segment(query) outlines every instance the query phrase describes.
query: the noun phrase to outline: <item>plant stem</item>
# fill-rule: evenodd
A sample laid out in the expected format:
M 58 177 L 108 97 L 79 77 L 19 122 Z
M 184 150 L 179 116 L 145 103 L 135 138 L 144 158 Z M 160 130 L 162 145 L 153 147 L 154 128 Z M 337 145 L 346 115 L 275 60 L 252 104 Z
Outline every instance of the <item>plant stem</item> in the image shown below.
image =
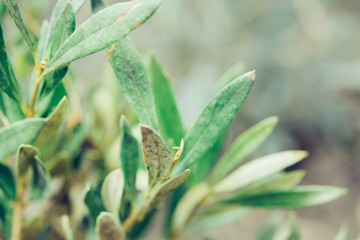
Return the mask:
M 25 176 L 20 176 L 17 191 L 17 200 L 14 204 L 14 212 L 12 221 L 12 225 L 11 240 L 21 240 L 22 238 L 22 227 L 23 207 L 24 207 L 23 196 L 24 192 Z
M 42 75 L 44 69 L 47 63 L 47 59 L 45 58 L 40 64 L 39 68 L 38 66 L 38 71 L 33 92 L 31 100 L 30 107 L 28 115 L 30 117 L 34 116 L 35 112 L 34 108 L 35 106 L 36 98 L 39 86 L 44 76 L 45 75 Z
M 128 218 L 127 218 L 123 224 L 123 228 L 126 233 L 130 231 L 132 227 L 136 222 L 138 218 L 138 215 L 139 211 L 135 210 L 136 211 L 132 211 Z

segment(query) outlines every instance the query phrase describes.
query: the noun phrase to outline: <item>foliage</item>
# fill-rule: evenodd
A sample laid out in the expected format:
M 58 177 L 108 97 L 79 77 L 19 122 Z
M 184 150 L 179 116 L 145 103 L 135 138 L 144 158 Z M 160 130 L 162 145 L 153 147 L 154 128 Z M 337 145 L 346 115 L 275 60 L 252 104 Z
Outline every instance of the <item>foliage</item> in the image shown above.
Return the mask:
M 303 151 L 287 151 L 273 154 L 243 163 L 270 134 L 278 121 L 276 117 L 270 117 L 253 126 L 240 135 L 216 162 L 226 130 L 246 98 L 255 80 L 255 70 L 241 75 L 232 73 L 224 76 L 222 87 L 200 114 L 193 126 L 187 130 L 182 122 L 168 76 L 155 55 L 151 54 L 149 63 L 146 67 L 139 53 L 128 36 L 130 32 L 145 22 L 159 7 L 161 0 L 137 0 L 107 6 L 99 0 L 90 1 L 94 14 L 75 29 L 75 16 L 86 0 L 59 0 L 55 6 L 49 23 L 45 20 L 38 38 L 28 29 L 15 0 L 3 0 L 3 4 L 18 28 L 33 57 L 34 74 L 29 74 L 33 92 L 30 98 L 23 93 L 27 84 L 17 80 L 6 49 L 3 30 L 0 35 L 1 52 L 0 93 L 0 230 L 2 239 L 37 239 L 41 238 L 62 239 L 135 239 L 144 233 L 161 202 L 171 194 L 170 206 L 167 210 L 169 218 L 164 224 L 165 236 L 174 239 L 198 230 L 232 222 L 244 217 L 255 207 L 272 208 L 297 208 L 314 206 L 332 201 L 345 193 L 343 189 L 327 186 L 297 186 L 304 176 L 304 171 L 286 171 L 286 168 L 304 159 L 308 154 Z M 72 89 L 70 62 L 104 49 L 116 76 L 122 93 L 118 98 L 127 101 L 136 117 L 124 109 L 112 108 L 95 93 L 95 102 L 90 105 L 91 111 L 83 113 L 78 106 L 76 90 Z M 293 229 L 287 239 L 299 239 L 299 233 Z M 114 159 L 111 154 L 115 144 L 119 149 Z M 143 160 L 140 153 L 139 138 L 142 143 Z M 108 126 L 115 121 L 118 126 Z M 127 113 L 129 120 L 121 115 Z M 263 231 L 275 231 L 267 228 Z

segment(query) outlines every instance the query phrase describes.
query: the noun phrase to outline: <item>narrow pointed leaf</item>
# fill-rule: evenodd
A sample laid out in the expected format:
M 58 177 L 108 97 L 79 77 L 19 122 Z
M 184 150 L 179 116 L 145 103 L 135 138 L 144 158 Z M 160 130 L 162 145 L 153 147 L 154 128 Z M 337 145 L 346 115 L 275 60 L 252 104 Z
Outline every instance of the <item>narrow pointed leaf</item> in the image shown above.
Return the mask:
M 39 156 L 35 156 L 34 160 L 32 163 L 33 174 L 33 178 L 31 196 L 32 199 L 43 199 L 45 195 L 45 193 L 49 186 L 50 180 L 50 175 L 49 173 Z
M 300 161 L 308 155 L 307 152 L 301 151 L 286 151 L 283 152 L 272 154 L 249 162 L 241 166 L 218 183 L 214 187 L 214 192 L 219 193 L 231 192 L 233 191 L 270 176 Z
M 187 192 L 181 199 L 177 205 L 172 220 L 172 233 L 177 234 L 175 233 L 180 233 L 184 231 L 187 224 L 194 211 L 199 204 L 210 194 L 211 190 L 207 183 L 203 183 L 205 184 L 200 184 L 196 186 Z
M 156 110 L 153 96 L 150 84 L 148 80 L 147 74 L 141 58 L 134 45 L 128 38 L 125 38 L 118 42 L 112 50 L 109 56 L 110 63 L 119 81 L 123 93 L 139 119 L 140 123 L 148 125 L 157 131 L 158 129 L 158 125 L 156 115 Z
M 97 217 L 96 224 L 96 231 L 99 239 L 102 240 L 121 240 L 125 239 L 125 233 L 122 227 L 113 214 L 107 212 L 103 212 Z
M 178 144 L 185 135 L 185 130 L 182 123 L 180 115 L 178 110 L 173 92 L 170 85 L 170 81 L 167 75 L 161 65 L 159 61 L 154 54 L 150 54 L 149 74 L 151 85 L 153 91 L 156 108 L 159 124 L 159 129 L 166 141 L 171 139 L 172 144 Z
M 189 176 L 188 185 L 193 186 L 198 184 L 206 180 L 208 177 L 222 149 L 223 144 L 227 134 L 223 134 L 209 150 L 192 166 L 191 170 L 196 173 Z
M 92 187 L 89 184 L 86 188 L 84 199 L 84 203 L 85 203 L 89 211 L 91 217 L 94 222 L 95 222 L 98 215 L 103 211 L 105 211 L 105 209 L 101 196 L 101 191 Z
M 300 228 L 298 220 L 295 214 L 296 213 L 290 213 L 289 219 L 288 219 L 290 231 L 289 235 L 287 239 L 288 240 L 301 240 Z
M 27 119 L 17 122 L 6 127 L 0 128 L 0 159 L 1 159 L 10 155 L 16 151 L 18 147 L 22 144 L 29 144 L 34 142 L 41 130 L 45 124 L 45 119 L 35 118 L 31 119 Z
M 53 11 L 48 29 L 49 27 L 44 45 L 43 55 L 42 58 L 46 58 L 51 60 L 63 42 L 74 32 L 75 28 L 75 12 L 72 6 L 73 2 L 61 0 L 62 1 L 58 1 Z M 45 76 L 42 82 L 43 84 L 41 88 L 40 95 L 42 97 L 48 94 L 57 86 L 67 73 L 68 67 L 69 66 L 65 65 L 60 68 L 55 70 L 49 74 Z
M 29 169 L 32 169 L 32 180 L 31 199 L 41 199 L 44 197 L 45 193 L 48 188 L 50 180 L 50 175 L 40 158 L 40 154 L 38 150 L 34 147 L 30 145 L 26 145 L 24 144 L 19 147 L 17 154 L 17 159 L 16 163 L 17 169 L 17 175 L 20 176 L 25 176 L 25 175 Z
M 122 171 L 121 172 L 120 168 L 109 173 L 106 177 L 103 184 L 101 193 L 103 202 L 106 209 L 110 212 L 115 216 L 119 216 L 119 211 L 124 188 L 124 177 Z
M 147 20 L 155 11 L 162 0 L 136 0 L 129 2 L 115 4 L 104 9 L 95 14 L 91 17 L 78 28 L 75 31 L 62 45 L 49 64 L 45 72 L 51 71 L 72 61 L 99 51 L 111 45 L 125 37 L 132 30 Z
M 284 214 L 280 213 L 276 213 L 274 214 L 273 214 L 262 224 L 260 228 L 257 232 L 256 240 L 274 240 L 274 238 L 279 227 L 279 226 L 284 219 Z
M 6 11 L 6 8 L 3 2 L 1 0 L 0 3 L 0 19 L 1 21 Z
M 173 156 L 171 152 L 167 149 L 163 140 L 154 130 L 143 125 L 141 127 L 142 143 L 143 141 L 144 161 L 148 170 L 149 182 L 149 186 L 151 187 L 157 182 L 163 179 L 168 176 L 170 170 L 173 163 Z
M 87 0 L 71 0 L 71 4 L 73 7 L 75 14 L 78 13 L 81 8 L 85 3 Z
M 333 240 L 346 240 L 347 238 L 348 232 L 348 228 L 346 226 L 342 226 Z
M 55 89 L 60 83 L 65 76 L 68 71 L 69 65 L 64 65 L 64 66 L 57 69 L 51 72 L 44 77 L 43 84 L 40 93 L 40 99 L 41 99 L 51 93 L 53 89 Z
M 188 132 L 185 138 L 186 146 L 183 155 L 183 159 L 175 169 L 177 173 L 190 166 L 201 157 L 214 145 L 225 129 L 230 123 L 234 117 L 237 111 L 244 101 L 250 90 L 255 78 L 255 72 L 250 72 L 239 77 L 229 84 L 217 95 L 211 101 L 205 108 L 200 115 L 194 125 Z
M 50 25 L 48 21 L 46 20 L 44 20 L 41 25 L 39 39 L 37 45 L 37 52 L 36 52 L 39 59 L 43 59 L 43 55 L 45 54 L 46 46 L 48 39 L 47 39 L 49 31 Z
M 336 199 L 346 194 L 346 190 L 341 188 L 329 186 L 321 186 L 311 185 L 307 186 L 299 186 L 294 189 L 275 192 L 263 193 L 256 194 L 252 195 L 240 196 L 236 198 L 221 200 L 222 202 L 231 203 L 236 203 L 244 206 L 248 206 L 270 208 L 298 208 L 315 206 L 327 203 Z
M 3 1 L 8 12 L 11 17 L 15 23 L 21 33 L 22 34 L 25 41 L 30 48 L 30 50 L 34 53 L 35 53 L 35 49 L 33 41 L 31 38 L 29 33 L 22 19 L 19 8 L 16 2 L 16 0 L 3 0 Z
M 8 95 L 0 91 L 2 96 L 2 98 L 0 101 L 3 108 L 4 112 L 3 112 L 11 124 L 12 123 L 22 120 L 26 117 L 21 107 L 20 103 L 12 98 Z
M 0 188 L 9 199 L 15 200 L 16 198 L 16 186 L 14 177 L 11 169 L 5 164 L 1 162 L 0 163 Z
M 238 221 L 248 216 L 251 212 L 250 208 L 234 205 L 223 206 L 214 206 L 208 210 L 194 217 L 194 219 L 190 221 L 186 229 L 190 232 L 208 229 L 213 229 L 214 227 L 218 227 L 233 223 Z
M 129 199 L 131 201 L 135 200 L 136 194 L 136 176 L 139 160 L 139 146 L 136 138 L 132 135 L 130 126 L 128 122 L 125 117 L 122 116 L 121 123 L 123 130 L 123 136 L 122 140 L 120 153 L 121 157 L 121 166 L 124 174 L 125 186 L 125 192 Z
M 270 117 L 253 126 L 240 135 L 234 142 L 222 157 L 215 168 L 214 174 L 211 178 L 211 182 L 213 183 L 217 182 L 223 177 L 230 171 L 235 168 L 238 164 L 248 156 L 255 150 L 256 150 L 261 143 L 266 139 L 273 130 L 278 121 L 278 117 Z
M 16 80 L 11 66 L 7 56 L 5 44 L 3 36 L 3 31 L 1 25 L 0 26 L 0 91 L 4 92 L 13 99 L 19 102 L 20 101 L 19 86 Z
M 61 222 L 61 228 L 63 232 L 64 239 L 67 240 L 74 240 L 74 233 L 73 233 L 71 225 L 69 216 L 67 215 L 63 215 L 62 214 L 60 224 Z
M 50 38 L 50 52 L 49 59 L 51 59 L 57 51 L 63 42 L 74 32 L 75 28 L 75 14 L 71 3 L 69 2 L 68 2 L 60 14 L 53 28 L 53 31 Z
M 0 191 L 0 223 L 2 226 L 2 231 L 5 237 L 5 239 L 10 239 L 11 235 L 11 225 L 13 213 L 12 205 L 11 203 L 5 195 Z
M 251 194 L 263 192 L 269 192 L 273 191 L 286 190 L 294 188 L 303 178 L 305 175 L 305 171 L 301 170 L 296 170 L 298 171 L 294 171 L 285 173 L 280 173 L 275 175 L 268 178 L 263 179 L 259 181 L 249 185 L 249 186 L 242 189 L 238 194 Z
M 17 174 L 20 178 L 20 176 L 24 176 L 29 168 L 30 166 L 31 168 L 32 163 L 37 155 L 39 155 L 39 151 L 34 147 L 30 145 L 29 145 L 24 144 L 20 146 L 17 153 L 17 163 L 16 161 L 17 169 Z

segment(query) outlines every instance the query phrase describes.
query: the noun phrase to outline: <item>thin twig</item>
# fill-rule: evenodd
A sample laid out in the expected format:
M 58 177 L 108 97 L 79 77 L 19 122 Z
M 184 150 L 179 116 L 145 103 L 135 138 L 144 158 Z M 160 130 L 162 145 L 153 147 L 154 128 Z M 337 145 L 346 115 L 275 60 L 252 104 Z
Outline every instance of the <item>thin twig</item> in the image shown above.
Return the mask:
M 21 240 L 22 238 L 22 225 L 23 209 L 24 205 L 23 198 L 24 191 L 25 177 L 21 176 L 19 179 L 17 191 L 17 200 L 14 204 L 14 211 L 12 225 L 11 240 Z
M 43 74 L 42 74 L 45 67 L 47 63 L 47 59 L 45 58 L 40 64 L 35 82 L 35 84 L 31 100 L 29 112 L 29 117 L 30 117 L 34 116 L 35 112 L 34 107 L 35 109 L 35 106 L 36 98 L 39 86 L 44 76 Z

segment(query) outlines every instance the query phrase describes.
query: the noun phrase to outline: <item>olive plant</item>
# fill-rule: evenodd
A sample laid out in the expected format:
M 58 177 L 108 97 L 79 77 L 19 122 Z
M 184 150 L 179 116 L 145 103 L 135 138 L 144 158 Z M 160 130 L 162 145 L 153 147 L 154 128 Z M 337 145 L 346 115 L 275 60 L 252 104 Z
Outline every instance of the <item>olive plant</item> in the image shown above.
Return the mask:
M 285 208 L 289 209 L 313 206 L 329 202 L 344 194 L 345 190 L 330 186 L 298 185 L 304 176 L 303 170 L 285 171 L 287 167 L 299 162 L 307 156 L 307 152 L 294 150 L 271 154 L 254 160 L 249 161 L 249 157 L 270 134 L 279 120 L 275 117 L 270 117 L 251 127 L 236 138 L 229 148 L 224 149 L 223 144 L 227 129 L 247 96 L 255 80 L 255 70 L 244 74 L 234 68 L 223 77 L 220 90 L 203 110 L 192 127 L 188 129 L 183 125 L 170 84 L 170 80 L 155 54 L 151 53 L 146 65 L 128 36 L 130 32 L 144 23 L 159 7 L 161 0 L 136 0 L 107 6 L 100 0 L 91 0 L 93 15 L 76 28 L 76 15 L 87 0 L 58 0 L 53 10 L 50 20 L 43 22 L 39 36 L 30 31 L 23 20 L 16 0 L 3 0 L 0 13 L 3 19 L 5 8 L 19 30 L 32 58 L 26 63 L 33 66 L 33 71 L 21 82 L 17 77 L 19 69 L 13 69 L 9 56 L 11 52 L 6 49 L 3 30 L 0 26 L 0 174 L 0 238 L 16 240 L 25 239 L 99 239 L 103 240 L 134 239 L 141 237 L 161 206 L 166 214 L 166 222 L 155 222 L 164 231 L 163 238 L 176 239 L 187 236 L 195 231 L 235 221 L 246 216 L 255 208 Z M 89 101 L 87 110 L 81 111 L 80 90 L 74 86 L 74 78 L 70 66 L 71 62 L 101 50 L 105 51 L 122 93 L 118 92 L 118 108 L 112 109 L 110 101 L 100 101 L 94 88 L 94 102 Z M 287 239 L 298 239 L 298 234 L 290 229 Z M 110 154 L 115 145 L 117 158 Z M 25 91 L 30 86 L 30 95 Z M 168 197 L 167 205 L 163 200 Z

